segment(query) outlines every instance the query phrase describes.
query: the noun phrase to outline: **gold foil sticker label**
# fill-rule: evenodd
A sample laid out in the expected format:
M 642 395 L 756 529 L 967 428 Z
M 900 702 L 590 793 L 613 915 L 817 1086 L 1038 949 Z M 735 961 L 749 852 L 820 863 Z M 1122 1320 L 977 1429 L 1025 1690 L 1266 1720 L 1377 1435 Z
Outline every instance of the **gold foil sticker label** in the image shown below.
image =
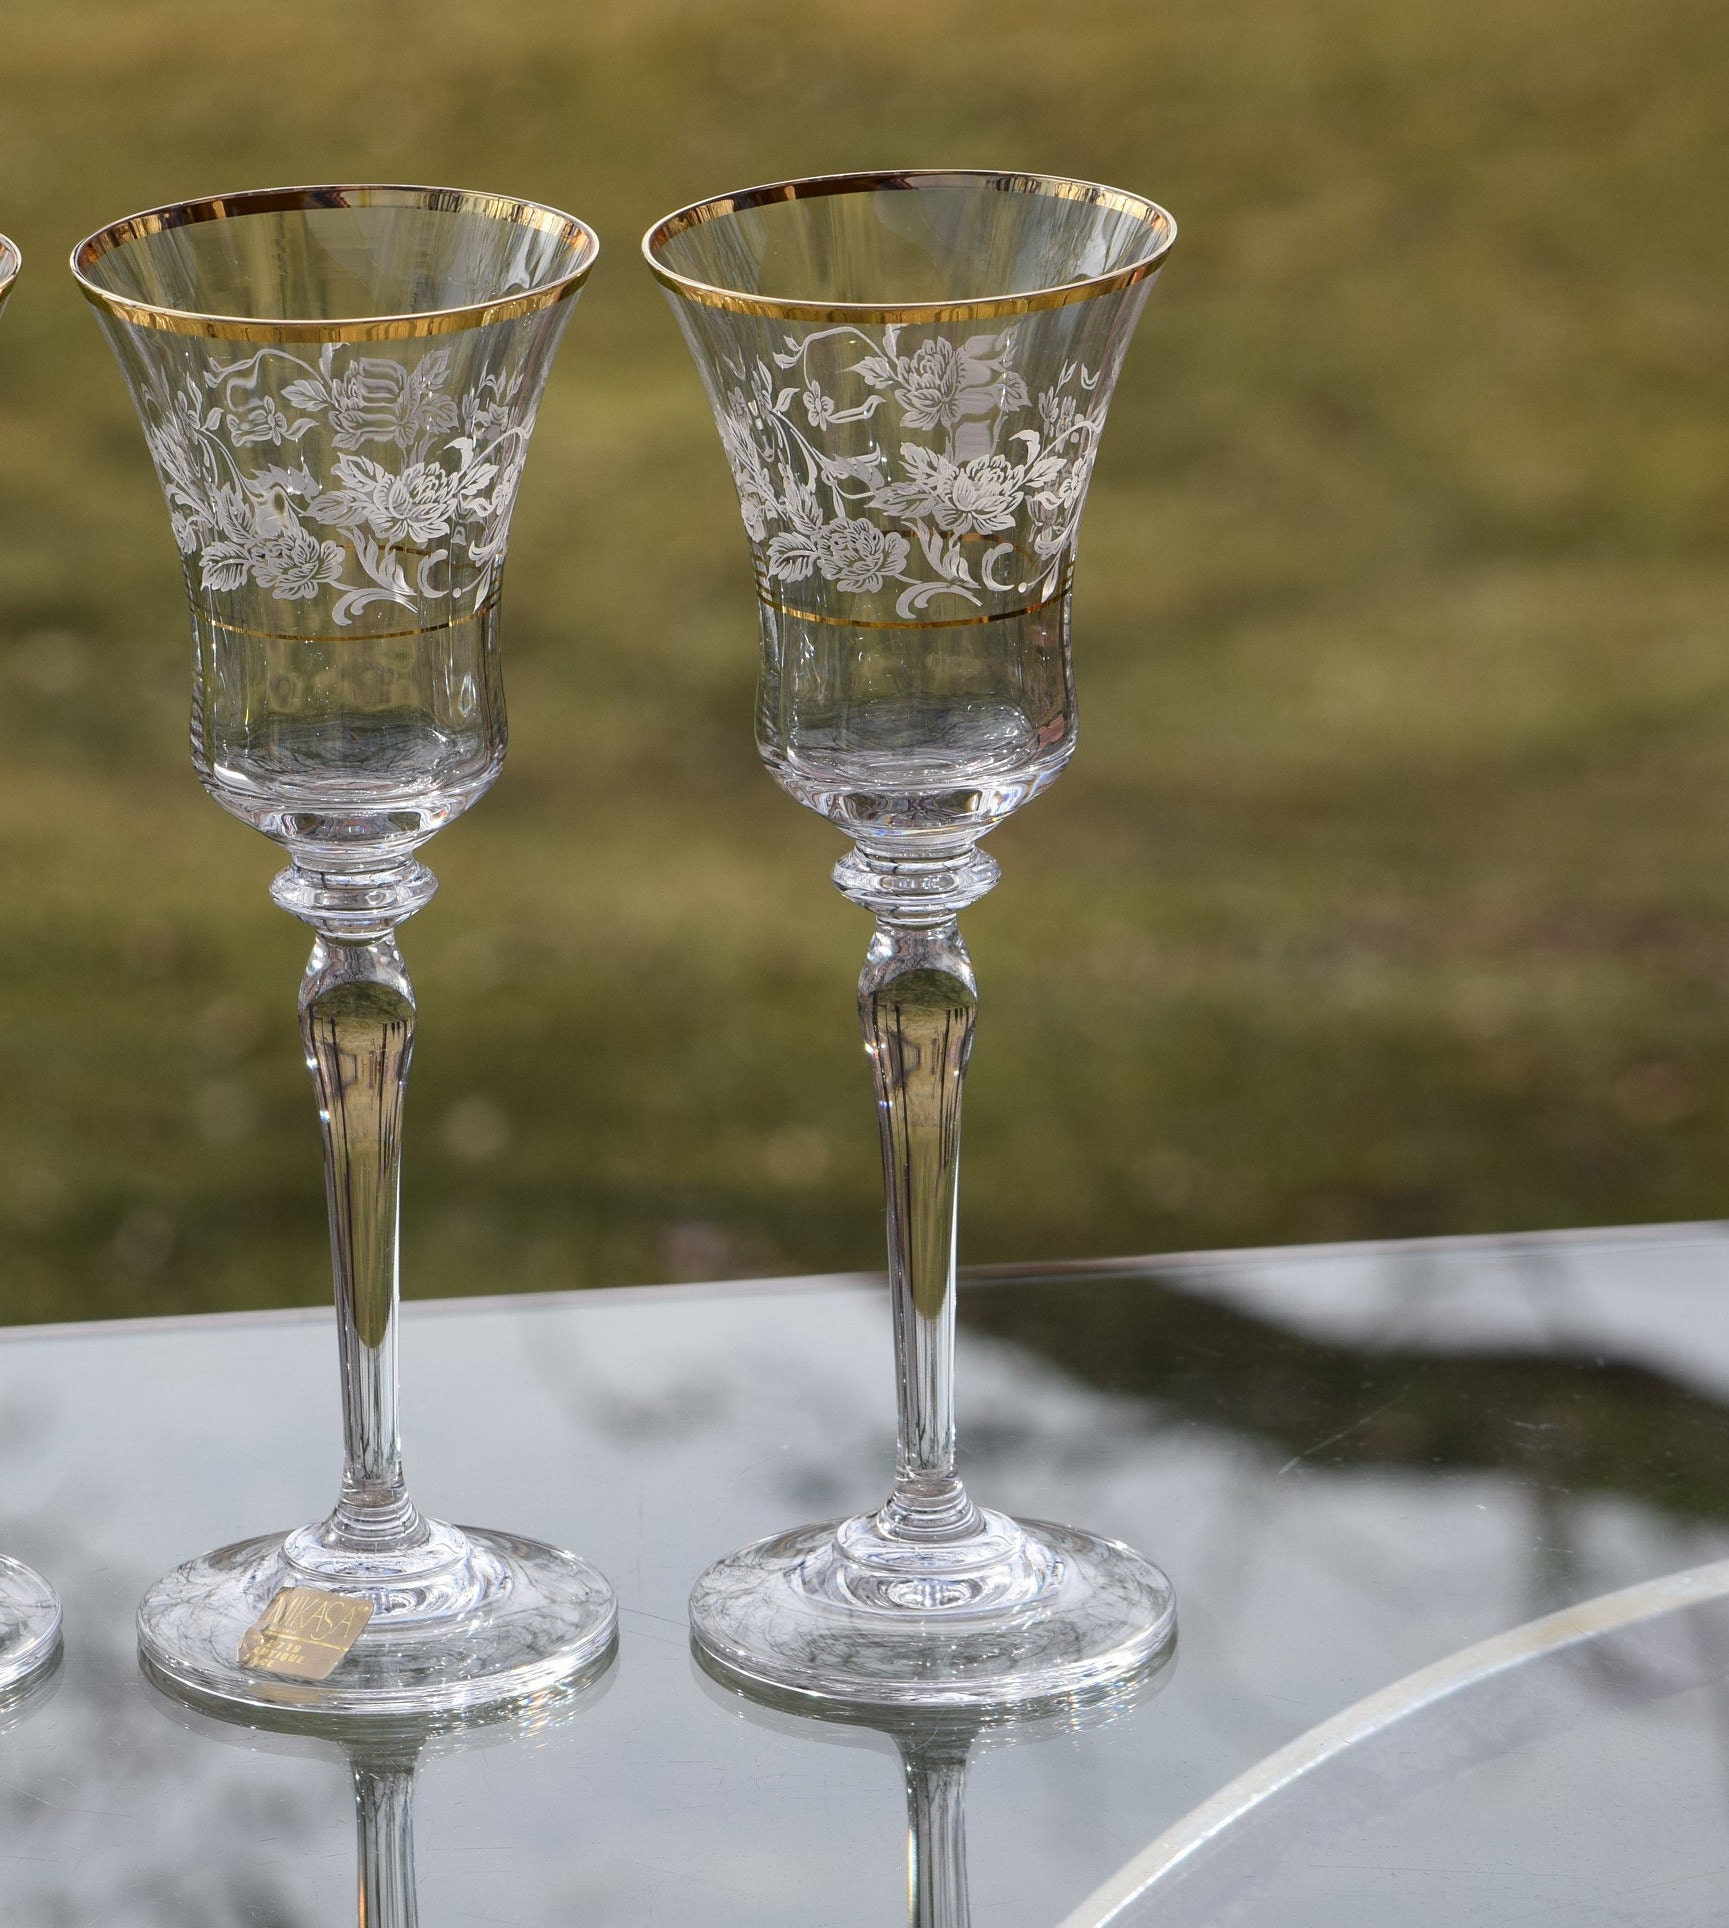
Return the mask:
M 365 1599 L 334 1594 L 315 1589 L 292 1587 L 279 1590 L 257 1622 L 241 1638 L 238 1663 L 247 1669 L 310 1682 L 324 1681 L 351 1649 L 372 1617 L 372 1604 Z

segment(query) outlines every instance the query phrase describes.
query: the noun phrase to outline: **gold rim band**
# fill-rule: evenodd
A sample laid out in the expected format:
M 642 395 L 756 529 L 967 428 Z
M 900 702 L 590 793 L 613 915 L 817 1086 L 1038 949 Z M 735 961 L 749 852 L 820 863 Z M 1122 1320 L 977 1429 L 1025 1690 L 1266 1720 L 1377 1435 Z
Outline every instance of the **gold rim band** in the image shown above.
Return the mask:
M 1026 314 L 1067 305 L 1126 289 L 1157 271 L 1176 239 L 1175 220 L 1157 204 L 1130 192 L 1059 176 L 980 170 L 913 169 L 810 177 L 765 185 L 713 198 L 670 213 L 647 231 L 640 245 L 650 270 L 663 285 L 692 302 L 754 317 L 813 323 L 948 323 Z M 776 298 L 706 283 L 668 268 L 657 256 L 669 240 L 694 226 L 759 207 L 835 194 L 969 187 L 1084 202 L 1137 218 L 1149 229 L 1150 251 L 1140 259 L 1106 274 L 1016 294 L 1001 294 L 962 301 L 894 304 L 824 302 Z
M 807 610 L 785 602 L 767 593 L 759 581 L 757 586 L 758 600 L 765 606 L 795 619 L 827 626 L 876 631 L 919 631 L 958 628 L 974 628 L 1036 614 L 1067 599 L 1072 586 L 1072 569 L 1065 568 L 1061 583 L 1053 593 L 1031 604 L 979 616 L 930 620 L 865 620 L 844 618 Z
M 248 191 L 173 204 L 128 217 L 91 234 L 72 251 L 71 270 L 87 300 L 127 322 L 171 333 L 256 343 L 389 341 L 452 333 L 516 319 L 557 304 L 575 294 L 589 275 L 599 250 L 599 239 L 586 223 L 559 210 L 531 201 L 464 190 L 395 184 L 338 184 Z M 313 319 L 205 314 L 138 301 L 103 288 L 89 276 L 96 262 L 115 249 L 169 229 L 257 214 L 368 207 L 418 208 L 437 213 L 467 212 L 557 235 L 578 248 L 576 267 L 538 287 L 502 296 L 493 301 L 419 313 Z

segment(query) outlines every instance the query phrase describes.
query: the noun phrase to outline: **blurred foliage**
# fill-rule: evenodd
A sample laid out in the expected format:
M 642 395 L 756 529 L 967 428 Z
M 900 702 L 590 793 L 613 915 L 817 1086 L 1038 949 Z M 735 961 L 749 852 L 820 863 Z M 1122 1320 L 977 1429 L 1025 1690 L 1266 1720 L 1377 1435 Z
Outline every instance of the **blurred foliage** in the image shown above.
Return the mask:
M 1729 1190 L 1729 656 L 1723 645 L 1729 511 L 1729 14 L 1714 0 L 1076 0 L 1076 5 L 836 0 L 317 0 L 262 9 L 210 0 L 65 0 L 0 22 L 0 221 L 27 256 L 0 345 L 0 1231 L 10 1320 L 311 1301 L 327 1291 L 316 1138 L 292 1023 L 305 934 L 265 899 L 273 852 L 205 799 L 185 766 L 184 620 L 173 543 L 119 379 L 62 265 L 75 238 L 120 213 L 186 195 L 290 180 L 426 179 L 540 195 L 593 221 L 605 248 L 556 367 L 515 528 L 506 603 L 513 757 L 499 789 L 429 852 L 446 890 L 404 936 L 423 1004 L 405 1193 L 408 1290 L 441 1294 L 876 1264 L 881 1240 L 874 1132 L 850 989 L 868 931 L 825 882 L 840 842 L 762 776 L 748 737 L 755 634 L 744 545 L 713 426 L 635 239 L 657 214 L 711 191 L 798 172 L 920 163 L 1057 169 L 1148 191 L 1175 210 L 1184 233 L 1131 356 L 1094 485 L 1075 609 L 1084 743 L 1062 784 L 993 840 L 1005 880 L 967 919 L 985 1004 L 969 1104 L 962 1240 L 973 1261 L 1716 1214 Z

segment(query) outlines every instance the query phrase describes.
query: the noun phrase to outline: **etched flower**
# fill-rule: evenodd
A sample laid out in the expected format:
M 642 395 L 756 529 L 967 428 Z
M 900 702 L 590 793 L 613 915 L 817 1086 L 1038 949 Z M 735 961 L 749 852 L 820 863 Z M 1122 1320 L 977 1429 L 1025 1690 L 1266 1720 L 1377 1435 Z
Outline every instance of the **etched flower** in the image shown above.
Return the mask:
M 324 586 L 338 582 L 343 573 L 346 552 L 333 541 L 320 541 L 313 533 L 298 527 L 266 542 L 253 563 L 253 574 L 259 585 L 271 589 L 278 599 L 306 599 L 317 595 Z
M 499 376 L 489 374 L 472 390 L 465 391 L 460 402 L 462 424 L 465 433 L 478 442 L 508 426 L 511 406 L 519 379 L 507 392 Z
M 439 389 L 448 361 L 448 351 L 438 351 L 411 369 L 381 358 L 359 358 L 341 374 L 331 372 L 324 382 L 295 382 L 284 391 L 288 400 L 301 407 L 327 407 L 336 448 L 353 451 L 367 444 L 389 442 L 406 451 L 426 436 L 455 430 L 459 420 L 458 409 Z
M 343 454 L 334 464 L 340 490 L 318 497 L 311 505 L 311 513 L 324 520 L 348 527 L 367 526 L 383 543 L 430 543 L 449 532 L 456 506 L 457 494 L 455 479 L 433 463 L 415 463 L 398 475 L 365 457 Z
M 374 490 L 367 516 L 374 531 L 385 542 L 429 543 L 449 532 L 455 500 L 455 490 L 451 478 L 432 464 L 418 463 L 399 476 L 385 478 Z
M 208 472 L 200 437 L 201 421 L 197 391 L 187 390 L 176 395 L 144 433 L 172 510 L 177 510 L 193 524 L 211 525 Z
M 950 534 L 993 533 L 1010 528 L 1023 498 L 1022 473 L 1001 454 L 956 463 L 938 453 L 913 444 L 903 444 L 900 456 L 908 472 L 907 479 L 876 490 L 869 499 L 872 507 L 913 522 L 928 521 Z
M 1071 436 L 1068 450 L 1048 450 L 1029 461 L 1023 479 L 1032 526 L 1031 542 L 1034 553 L 1047 560 L 1070 544 L 1082 510 L 1097 447 L 1097 423 L 1080 416 L 1078 425 L 1087 432 L 1078 438 Z
M 909 544 L 904 536 L 885 532 L 869 520 L 842 517 L 825 525 L 815 541 L 815 560 L 823 576 L 845 592 L 860 593 L 880 590 L 886 577 L 902 577 L 909 555 Z
M 1047 439 L 1056 439 L 1066 434 L 1073 426 L 1076 420 L 1077 406 L 1075 396 L 1054 388 L 1041 392 L 1038 405 L 1041 419 Z
M 935 513 L 938 526 L 952 533 L 992 533 L 1010 528 L 1022 498 L 1018 473 L 1005 456 L 995 455 L 945 467 L 951 471 L 944 479 L 944 496 Z
M 227 411 L 225 419 L 230 438 L 236 447 L 265 443 L 280 445 L 289 429 L 288 419 L 273 397 L 264 397 L 240 408 Z
M 751 541 L 762 541 L 769 520 L 776 512 L 775 488 L 752 429 L 744 396 L 735 392 L 731 406 L 719 419 L 721 439 L 737 487 L 743 518 Z
M 801 397 L 811 426 L 818 429 L 826 427 L 834 418 L 837 406 L 833 398 L 826 394 L 817 382 L 813 381 L 804 389 Z
M 468 537 L 468 554 L 476 564 L 488 569 L 505 554 L 511 515 L 526 459 L 528 442 L 526 428 L 523 434 L 505 447 L 501 463 L 477 463 L 457 477 L 457 490 L 463 514 L 478 519 L 481 526 Z M 493 483 L 490 494 L 486 493 L 488 483 Z
M 968 385 L 968 366 L 953 344 L 940 336 L 923 342 L 912 356 L 899 358 L 896 369 L 896 394 L 904 409 L 903 424 L 910 428 L 950 427 L 961 419 L 963 394 Z
M 1011 365 L 1014 334 L 972 336 L 959 346 L 945 336 L 934 336 L 921 343 L 910 355 L 897 354 L 898 328 L 886 332 L 882 352 L 851 365 L 874 389 L 892 390 L 903 412 L 903 426 L 914 429 L 951 429 L 970 417 L 974 420 L 1026 407 L 1029 397 L 1024 381 Z

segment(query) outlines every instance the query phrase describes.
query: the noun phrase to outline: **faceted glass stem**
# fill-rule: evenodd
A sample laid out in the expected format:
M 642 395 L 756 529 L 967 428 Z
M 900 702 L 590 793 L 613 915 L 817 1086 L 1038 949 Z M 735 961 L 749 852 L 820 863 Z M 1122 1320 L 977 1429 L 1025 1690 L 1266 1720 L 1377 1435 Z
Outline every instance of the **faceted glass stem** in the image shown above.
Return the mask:
M 324 1530 L 329 1541 L 362 1552 L 413 1545 L 424 1533 L 404 1481 L 399 1441 L 396 1315 L 399 1301 L 400 1118 L 414 1039 L 415 1000 L 393 933 L 366 942 L 315 941 L 300 995 L 301 1033 L 318 1100 L 324 1154 L 342 1382 L 345 1460 L 340 1499 Z
M 928 927 L 881 916 L 860 980 L 858 1009 L 876 1086 L 885 1186 L 890 1279 L 897 1358 L 898 1433 L 894 1491 L 877 1516 L 878 1527 L 892 1538 L 943 1542 L 975 1533 L 980 1519 L 955 1470 L 954 1373 L 956 1216 L 962 1096 L 978 998 L 973 969 L 954 917 Z
M 338 1503 L 324 1522 L 290 1536 L 289 1558 L 328 1572 L 348 1561 L 432 1551 L 429 1528 L 409 1498 L 402 1469 L 398 1422 L 397 1316 L 400 1298 L 399 1259 L 401 1118 L 415 1032 L 416 1000 L 394 936 L 398 925 L 430 900 L 437 884 L 425 867 L 411 860 L 383 871 L 339 875 L 295 866 L 280 874 L 271 888 L 275 901 L 313 926 L 316 936 L 298 1000 L 302 1043 L 317 1099 L 324 1156 L 344 1422 L 344 1470 Z

